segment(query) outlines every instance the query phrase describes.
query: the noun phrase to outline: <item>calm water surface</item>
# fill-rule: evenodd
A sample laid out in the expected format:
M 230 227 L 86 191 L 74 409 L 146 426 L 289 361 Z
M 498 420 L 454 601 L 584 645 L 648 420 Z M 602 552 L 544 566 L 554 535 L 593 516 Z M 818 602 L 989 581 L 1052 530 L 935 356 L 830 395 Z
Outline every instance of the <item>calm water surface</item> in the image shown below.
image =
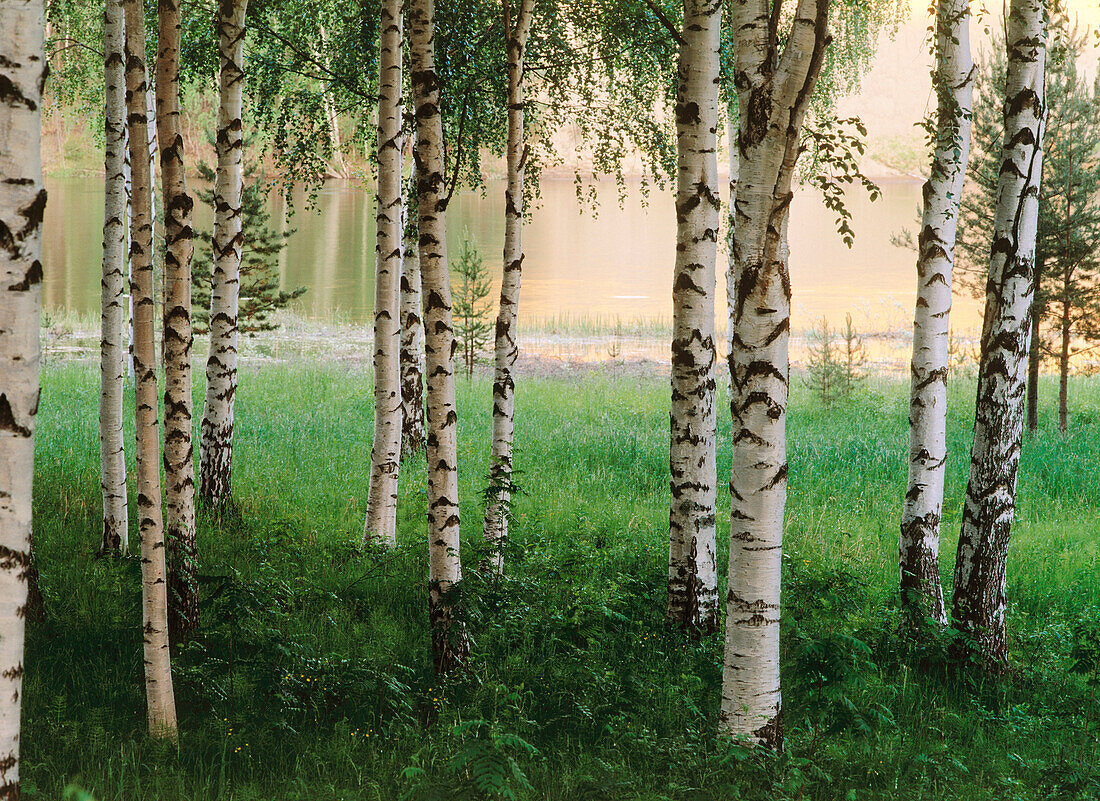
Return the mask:
M 653 194 L 645 204 L 635 192 L 621 207 L 614 184 L 597 184 L 598 209 L 580 206 L 572 181 L 547 181 L 542 185 L 540 202 L 524 232 L 525 255 L 521 313 L 527 321 L 561 318 L 612 321 L 670 320 L 675 223 L 671 193 Z M 914 253 L 891 245 L 891 235 L 916 225 L 921 185 L 912 181 L 883 182 L 883 198 L 872 204 L 863 194 L 851 196 L 856 242 L 849 250 L 835 233 L 834 220 L 811 191 L 800 192 L 793 205 L 790 232 L 794 330 L 803 330 L 823 315 L 840 324 L 848 311 L 865 331 L 909 330 L 915 291 Z M 356 185 L 332 183 L 323 188 L 314 209 L 306 209 L 300 197 L 288 226 L 296 230 L 279 264 L 283 287 L 307 286 L 297 311 L 310 317 L 368 321 L 373 301 L 374 222 L 372 194 Z M 99 177 L 47 179 L 44 304 L 48 308 L 98 315 L 103 191 Z M 448 219 L 449 248 L 454 255 L 466 231 L 499 276 L 503 233 L 503 182 L 493 182 L 484 195 L 469 193 L 455 196 Z M 956 330 L 973 330 L 979 322 L 978 304 L 968 297 L 957 297 L 953 317 Z M 209 232 L 213 215 L 200 203 L 195 230 Z M 283 221 L 286 204 L 280 197 L 272 197 L 273 224 Z M 719 276 L 718 298 L 724 298 L 724 280 Z

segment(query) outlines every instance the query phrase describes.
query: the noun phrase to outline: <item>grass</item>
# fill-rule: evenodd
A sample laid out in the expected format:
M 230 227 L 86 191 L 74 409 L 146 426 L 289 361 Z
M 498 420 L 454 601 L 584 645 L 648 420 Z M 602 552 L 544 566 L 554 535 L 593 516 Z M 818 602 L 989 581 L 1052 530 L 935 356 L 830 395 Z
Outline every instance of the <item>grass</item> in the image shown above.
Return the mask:
M 946 670 L 942 642 L 914 650 L 898 642 L 895 585 L 898 516 L 905 477 L 906 390 L 899 382 L 874 379 L 852 403 L 826 413 L 796 381 L 789 426 L 791 472 L 784 581 L 783 667 L 788 749 L 779 758 L 755 754 L 715 737 L 722 638 L 693 642 L 662 627 L 667 541 L 667 381 L 662 378 L 523 379 L 518 385 L 517 481 L 527 492 L 517 499 L 507 579 L 498 584 L 476 574 L 483 478 L 486 472 L 490 384 L 459 382 L 464 585 L 475 652 L 469 673 L 441 683 L 431 673 L 426 608 L 425 469 L 418 459 L 402 467 L 399 549 L 388 553 L 360 549 L 372 420 L 370 372 L 353 365 L 277 365 L 245 369 L 238 397 L 234 484 L 239 513 L 216 519 L 200 513 L 203 634 L 175 651 L 175 679 L 181 722 L 179 750 L 149 742 L 144 733 L 138 562 L 94 559 L 99 533 L 97 372 L 86 364 L 51 367 L 44 375 L 38 438 L 35 529 L 48 617 L 29 624 L 22 775 L 25 797 L 121 799 L 408 799 L 505 797 L 549 799 L 997 799 L 1096 798 L 1100 791 L 1098 708 L 1085 677 L 1070 670 L 1086 624 L 1100 625 L 1100 381 L 1075 379 L 1073 427 L 1062 440 L 1049 416 L 1024 450 L 1009 580 L 1012 673 L 996 681 Z M 960 378 L 952 386 L 943 576 L 950 581 L 967 460 L 973 386 Z M 719 475 L 729 473 L 729 424 L 722 420 Z M 728 525 L 728 494 L 722 494 L 718 531 Z

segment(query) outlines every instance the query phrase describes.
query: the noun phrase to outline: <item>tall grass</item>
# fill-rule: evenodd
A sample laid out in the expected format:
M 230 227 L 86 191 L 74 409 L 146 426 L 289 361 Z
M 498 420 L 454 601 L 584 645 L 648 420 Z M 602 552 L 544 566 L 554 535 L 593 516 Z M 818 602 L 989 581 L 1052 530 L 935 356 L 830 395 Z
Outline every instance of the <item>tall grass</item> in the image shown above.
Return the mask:
M 899 382 L 875 379 L 853 403 L 827 413 L 796 383 L 791 409 L 783 659 L 789 749 L 777 759 L 752 753 L 715 737 L 722 637 L 695 642 L 662 627 L 667 545 L 667 381 L 655 378 L 584 376 L 569 381 L 525 378 L 518 382 L 515 523 L 503 582 L 476 574 L 492 387 L 483 379 L 459 383 L 459 446 L 466 598 L 475 654 L 469 673 L 441 683 L 431 673 L 426 609 L 425 468 L 417 458 L 402 466 L 398 549 L 389 553 L 360 549 L 372 422 L 371 375 L 363 368 L 324 364 L 246 369 L 238 396 L 234 485 L 238 509 L 218 519 L 201 513 L 202 635 L 174 649 L 182 737 L 179 751 L 149 742 L 144 733 L 138 562 L 94 559 L 99 530 L 96 370 L 87 366 L 52 367 L 44 376 L 39 428 L 35 531 L 48 617 L 30 624 L 25 692 L 24 791 L 28 797 L 57 799 L 69 785 L 104 799 L 338 799 L 454 798 L 763 799 L 1091 798 L 1099 793 L 1096 704 L 1084 677 L 1070 672 L 1075 624 L 1100 617 L 1100 382 L 1075 379 L 1073 424 L 1063 440 L 1049 417 L 1024 449 L 1009 579 L 1012 674 L 995 681 L 947 670 L 941 642 L 915 651 L 898 642 L 895 596 L 898 518 L 905 477 L 907 392 Z M 942 573 L 949 584 L 967 468 L 973 385 L 955 382 L 950 395 L 950 446 Z M 719 476 L 730 470 L 728 413 L 719 437 Z M 728 491 L 720 493 L 719 532 L 728 526 Z

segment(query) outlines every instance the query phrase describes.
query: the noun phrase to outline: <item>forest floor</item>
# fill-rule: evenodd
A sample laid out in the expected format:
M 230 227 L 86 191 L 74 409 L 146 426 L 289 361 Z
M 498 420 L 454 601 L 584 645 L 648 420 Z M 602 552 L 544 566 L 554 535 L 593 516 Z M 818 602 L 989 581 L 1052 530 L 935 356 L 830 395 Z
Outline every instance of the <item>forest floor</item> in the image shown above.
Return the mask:
M 360 547 L 372 426 L 371 379 L 366 360 L 311 364 L 309 360 L 244 364 L 238 393 L 233 514 L 199 516 L 202 633 L 175 648 L 175 683 L 181 722 L 178 750 L 145 738 L 138 559 L 96 560 L 100 529 L 97 422 L 98 372 L 92 362 L 51 359 L 43 375 L 37 446 L 35 535 L 46 614 L 28 625 L 22 775 L 26 799 L 127 799 L 529 799 L 1080 799 L 1100 797 L 1100 514 L 1100 380 L 1073 379 L 1070 432 L 1060 437 L 1048 413 L 1023 450 L 1008 586 L 1011 670 L 999 679 L 948 668 L 946 635 L 918 648 L 899 641 L 896 587 L 898 517 L 906 470 L 906 387 L 896 378 L 870 378 L 853 400 L 825 410 L 796 382 L 789 421 L 790 479 L 784 570 L 783 676 L 787 749 L 778 758 L 755 753 L 716 737 L 721 635 L 695 641 L 663 627 L 667 548 L 668 389 L 662 368 L 622 376 L 595 366 L 575 373 L 525 375 L 517 385 L 517 496 L 505 578 L 497 583 L 476 573 L 492 389 L 483 375 L 458 382 L 465 602 L 474 646 L 469 671 L 442 683 L 432 675 L 426 609 L 425 466 L 414 458 L 401 469 L 399 548 L 388 553 Z M 973 384 L 953 378 L 942 572 L 950 586 L 968 460 Z M 719 475 L 729 474 L 728 415 L 721 415 Z M 728 528 L 728 491 L 720 492 L 718 531 Z M 1056 389 L 1044 378 L 1044 404 Z

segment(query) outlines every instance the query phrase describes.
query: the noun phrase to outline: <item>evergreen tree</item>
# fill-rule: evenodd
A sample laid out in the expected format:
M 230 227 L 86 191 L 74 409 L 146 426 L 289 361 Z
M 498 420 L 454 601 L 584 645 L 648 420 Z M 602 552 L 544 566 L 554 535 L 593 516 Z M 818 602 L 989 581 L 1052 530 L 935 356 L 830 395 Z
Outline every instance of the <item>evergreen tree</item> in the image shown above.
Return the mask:
M 245 170 L 245 181 L 242 193 L 242 229 L 243 243 L 240 275 L 239 332 L 248 334 L 275 329 L 278 325 L 269 318 L 273 312 L 287 307 L 289 303 L 307 292 L 304 286 L 289 291 L 279 289 L 278 259 L 294 229 L 278 231 L 270 226 L 271 214 L 267 205 L 269 190 L 257 177 L 258 167 L 250 163 Z M 195 251 L 192 271 L 194 332 L 199 335 L 208 333 L 212 274 L 212 241 L 205 236 Z M 212 185 L 215 173 L 208 165 L 199 165 L 199 171 L 204 183 Z M 214 201 L 212 188 L 197 192 L 201 201 L 212 208 Z
M 827 410 L 844 395 L 847 378 L 846 367 L 836 344 L 836 333 L 830 326 L 826 318 L 822 317 L 811 329 L 808 335 L 808 355 L 805 382 Z
M 1087 37 L 1071 26 L 1063 12 L 1053 15 L 1047 78 L 1048 112 L 1045 129 L 1043 174 L 1040 187 L 1036 266 L 1037 289 L 1032 312 L 1033 316 L 1028 425 L 1033 431 L 1037 424 L 1034 407 L 1039 358 L 1053 356 L 1060 374 L 1059 427 L 1064 432 L 1067 424 L 1068 377 L 1073 357 L 1084 350 L 1082 343 L 1100 341 L 1100 265 L 1095 257 L 1100 240 L 1100 101 L 1097 84 L 1080 77 L 1077 62 L 1087 45 Z M 974 110 L 974 151 L 970 181 L 963 195 L 959 243 L 960 275 L 963 286 L 979 297 L 985 295 L 991 230 L 996 197 L 1003 129 L 1000 91 L 1004 81 L 1005 57 L 1003 46 L 995 46 L 992 54 L 979 59 Z
M 491 279 L 480 254 L 474 245 L 467 230 L 464 235 L 459 256 L 454 266 L 457 282 L 454 289 L 453 306 L 455 336 L 464 361 L 467 377 L 471 377 L 474 364 L 479 353 L 483 352 L 490 339 L 493 327 L 490 315 L 492 310 L 490 301 Z

